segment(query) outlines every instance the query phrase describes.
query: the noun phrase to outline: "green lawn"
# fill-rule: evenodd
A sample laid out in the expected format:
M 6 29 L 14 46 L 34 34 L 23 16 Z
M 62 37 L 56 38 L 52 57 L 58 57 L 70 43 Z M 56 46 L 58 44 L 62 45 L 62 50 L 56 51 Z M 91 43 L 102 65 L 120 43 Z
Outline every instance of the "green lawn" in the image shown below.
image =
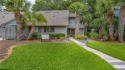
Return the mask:
M 120 44 L 110 43 L 96 42 L 91 42 L 87 44 L 89 45 L 88 46 L 95 49 L 100 51 L 111 56 L 125 61 L 125 44 Z
M 116 70 L 113 67 L 96 55 L 92 54 L 94 53 L 89 52 L 84 49 L 73 43 L 38 43 L 36 44 L 32 44 L 19 46 L 15 48 L 14 48 L 13 52 L 7 60 L 0 64 L 0 70 Z

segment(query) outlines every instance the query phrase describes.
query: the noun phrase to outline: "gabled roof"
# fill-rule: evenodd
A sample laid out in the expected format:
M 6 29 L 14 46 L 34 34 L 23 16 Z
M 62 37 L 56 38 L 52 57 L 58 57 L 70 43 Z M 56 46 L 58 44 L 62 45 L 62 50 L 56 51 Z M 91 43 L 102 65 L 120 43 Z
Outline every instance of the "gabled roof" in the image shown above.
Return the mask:
M 41 13 L 47 18 L 48 22 L 47 24 L 36 24 L 36 26 L 67 26 L 69 22 L 69 17 L 76 17 L 76 14 L 70 14 L 68 10 L 55 10 L 51 11 L 39 11 L 39 13 Z M 15 20 L 14 13 L 10 12 L 0 12 L 0 26 L 1 26 L 10 22 L 14 20 Z
M 15 19 L 14 14 L 15 13 L 9 12 L 0 12 L 0 26 L 1 26 L 8 23 L 13 20 Z
M 69 21 L 68 18 L 69 20 L 69 11 L 67 10 L 56 10 L 58 11 L 54 10 L 52 11 L 38 11 L 41 13 L 47 18 L 48 22 L 47 24 L 41 24 L 44 26 L 67 26 Z

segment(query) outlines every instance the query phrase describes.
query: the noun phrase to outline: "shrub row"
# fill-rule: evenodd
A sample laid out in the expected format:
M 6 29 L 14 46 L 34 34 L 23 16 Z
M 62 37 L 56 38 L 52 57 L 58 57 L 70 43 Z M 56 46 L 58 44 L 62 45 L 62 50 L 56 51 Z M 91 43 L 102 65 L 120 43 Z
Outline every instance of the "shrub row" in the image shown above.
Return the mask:
M 61 33 L 56 33 L 52 34 L 49 34 L 50 38 L 53 39 L 60 39 L 65 37 L 65 34 Z
M 75 38 L 78 39 L 84 39 L 88 37 L 84 35 L 83 35 L 75 35 Z
M 53 39 L 61 39 L 65 37 L 65 34 L 61 33 L 52 33 L 54 34 L 49 34 L 50 38 Z M 32 36 L 32 39 L 40 39 L 41 38 L 41 34 L 40 33 L 34 32 Z
M 32 39 L 40 39 L 41 38 L 41 34 L 36 32 L 34 32 L 32 36 Z

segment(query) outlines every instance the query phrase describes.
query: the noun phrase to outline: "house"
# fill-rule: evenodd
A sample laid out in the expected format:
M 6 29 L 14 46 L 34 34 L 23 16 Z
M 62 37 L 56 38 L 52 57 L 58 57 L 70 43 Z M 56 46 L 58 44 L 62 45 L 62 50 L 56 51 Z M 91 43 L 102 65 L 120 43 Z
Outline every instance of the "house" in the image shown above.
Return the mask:
M 114 6 L 114 12 L 115 16 L 118 16 L 119 18 L 120 13 L 120 9 L 121 7 L 120 6 L 116 6 L 115 8 Z
M 78 23 L 78 25 L 77 27 L 76 17 L 77 19 L 76 14 L 72 14 L 68 12 L 70 11 L 66 10 L 54 10 L 52 11 L 39 11 L 39 13 L 41 13 L 47 18 L 48 22 L 47 24 L 42 23 L 36 24 L 36 27 L 35 32 L 37 32 L 41 34 L 59 33 L 62 33 L 69 36 L 74 36 L 76 34 L 84 34 L 84 25 L 82 23 Z M 16 22 L 14 16 L 14 14 L 10 12 L 1 12 L 0 15 L 0 36 L 4 38 L 5 39 L 16 39 Z M 24 39 L 27 38 L 28 35 L 31 28 L 30 23 L 29 25 L 26 29 L 22 31 L 22 35 L 24 36 L 22 36 Z M 76 28 L 79 29 L 77 33 L 76 32 Z

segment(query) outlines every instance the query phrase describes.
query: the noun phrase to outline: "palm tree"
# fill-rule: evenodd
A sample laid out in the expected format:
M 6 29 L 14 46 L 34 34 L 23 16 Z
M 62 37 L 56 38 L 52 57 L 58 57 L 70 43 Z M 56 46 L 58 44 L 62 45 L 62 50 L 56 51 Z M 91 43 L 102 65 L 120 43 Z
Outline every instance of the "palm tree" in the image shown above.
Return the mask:
M 8 11 L 13 12 L 14 12 L 15 17 L 17 26 L 17 40 L 21 40 L 22 36 L 22 31 L 21 33 L 22 29 L 21 31 L 22 26 L 20 25 L 22 25 L 21 22 L 22 12 L 24 15 L 25 11 L 28 11 L 30 7 L 31 4 L 29 4 L 31 3 L 26 0 L 6 0 L 6 4 L 5 5 Z
M 32 36 L 35 30 L 35 25 L 38 23 L 43 23 L 43 22 L 47 23 L 48 22 L 46 18 L 40 13 L 38 13 L 34 11 L 32 12 L 28 12 L 27 14 L 28 18 L 27 16 L 29 22 L 31 23 L 31 29 L 27 39 L 29 39 L 27 40 L 31 39 Z
M 81 16 L 81 20 L 84 22 L 85 30 L 85 35 L 87 33 L 89 22 L 91 21 L 93 16 L 89 13 L 86 13 Z
M 96 11 L 102 14 L 103 17 L 103 15 L 108 16 L 109 20 L 109 32 L 110 40 L 113 41 L 114 25 L 113 24 L 113 17 L 114 13 L 112 8 L 114 5 L 114 1 L 112 0 L 97 0 L 96 7 Z M 105 15 L 106 14 L 108 15 Z
M 121 6 L 120 11 L 119 20 L 118 31 L 118 36 L 119 34 L 118 38 L 119 36 L 119 41 L 122 42 L 123 42 L 123 34 L 124 30 L 125 18 L 125 0 Z
M 80 14 L 86 11 L 87 11 L 88 7 L 85 3 L 79 2 L 75 2 L 73 3 L 72 3 L 69 7 L 70 12 L 75 13 L 77 14 L 76 19 L 77 22 L 76 27 L 76 34 L 78 34 L 79 28 L 80 18 Z

